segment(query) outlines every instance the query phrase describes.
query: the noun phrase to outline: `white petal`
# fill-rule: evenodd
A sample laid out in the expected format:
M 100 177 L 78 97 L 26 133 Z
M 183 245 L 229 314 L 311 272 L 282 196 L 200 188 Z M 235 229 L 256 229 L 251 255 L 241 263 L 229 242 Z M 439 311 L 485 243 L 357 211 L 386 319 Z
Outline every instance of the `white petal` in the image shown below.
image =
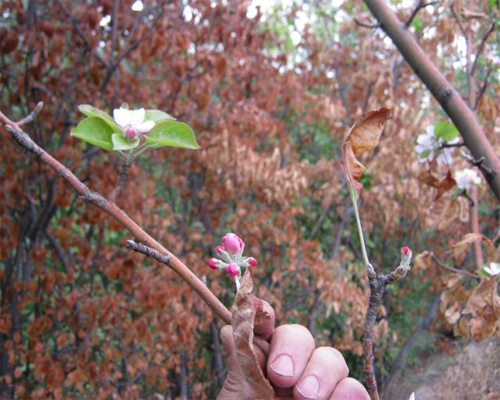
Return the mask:
M 414 392 L 413 392 L 410 397 L 409 400 L 415 400 L 415 396 Z
M 130 110 L 129 113 L 129 123 L 134 127 L 137 129 L 138 126 L 143 123 L 145 116 L 145 110 L 146 109 L 143 108 L 136 110 Z
M 116 123 L 122 128 L 123 128 L 130 123 L 129 110 L 122 108 L 118 109 L 113 110 L 113 116 Z
M 139 133 L 146 133 L 150 131 L 155 125 L 155 122 L 153 121 L 146 121 L 142 123 L 135 129 L 137 129 Z

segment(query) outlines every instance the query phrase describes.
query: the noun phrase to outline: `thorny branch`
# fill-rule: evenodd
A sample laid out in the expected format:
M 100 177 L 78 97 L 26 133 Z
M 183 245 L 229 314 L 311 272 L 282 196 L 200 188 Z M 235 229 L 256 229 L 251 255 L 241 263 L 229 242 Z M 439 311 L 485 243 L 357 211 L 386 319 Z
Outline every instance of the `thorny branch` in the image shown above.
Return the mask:
M 156 251 L 170 258 L 168 266 L 182 278 L 206 303 L 215 313 L 219 317 L 227 324 L 231 324 L 231 313 L 220 301 L 186 265 L 153 238 L 146 232 L 122 210 L 113 202 L 108 200 L 98 193 L 90 189 L 84 184 L 66 167 L 39 146 L 20 128 L 19 123 L 13 122 L 0 111 L 0 121 L 4 123 L 5 129 L 11 134 L 13 138 L 21 147 L 37 156 L 40 160 L 48 165 L 70 184 L 76 192 L 80 195 L 82 199 L 99 208 L 116 220 L 123 226 L 139 241 L 152 248 Z M 40 109 L 44 105 L 39 103 L 35 109 Z

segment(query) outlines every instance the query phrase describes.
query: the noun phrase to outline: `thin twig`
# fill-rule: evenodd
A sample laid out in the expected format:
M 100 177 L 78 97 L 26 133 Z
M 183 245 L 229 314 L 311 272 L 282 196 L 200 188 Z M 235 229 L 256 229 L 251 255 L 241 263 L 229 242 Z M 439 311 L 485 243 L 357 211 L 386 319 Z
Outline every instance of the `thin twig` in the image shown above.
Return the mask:
M 474 75 L 475 70 L 480 56 L 488 39 L 489 35 L 495 31 L 495 23 L 493 22 L 490 27 L 486 32 L 482 39 L 479 47 L 476 53 L 470 73 L 472 75 Z
M 450 148 L 461 147 L 465 146 L 465 143 L 463 142 L 455 143 L 451 143 L 443 142 L 439 147 L 439 149 Z
M 491 73 L 493 69 L 490 67 L 489 67 L 485 78 L 483 82 L 483 84 L 475 101 L 475 103 L 473 109 L 475 111 L 476 111 L 478 106 L 479 106 L 481 99 L 486 91 L 487 87 L 488 87 L 489 79 Z
M 405 27 L 408 28 L 411 24 L 413 20 L 416 16 L 420 10 L 426 7 L 439 3 L 439 1 L 432 1 L 428 3 L 426 3 L 422 0 L 419 0 L 415 8 L 410 17 L 405 24 Z
M 476 279 L 480 279 L 480 275 L 473 273 L 469 271 L 457 269 L 452 267 L 448 266 L 441 261 L 433 254 L 431 256 L 438 266 L 449 271 L 454 273 L 471 277 Z
M 356 18 L 353 18 L 355 23 L 359 26 L 366 28 L 373 29 L 380 28 L 381 26 L 381 24 L 379 23 L 375 24 L 371 24 L 365 23 L 361 21 Z
M 459 18 L 455 11 L 454 6 L 454 4 L 452 4 L 450 8 L 453 16 L 454 18 L 458 24 L 461 31 L 464 37 L 466 36 L 466 31 Z
M 34 109 L 30 112 L 28 116 L 24 118 L 17 122 L 17 124 L 19 127 L 27 124 L 30 123 L 37 118 L 39 114 L 43 107 L 43 102 L 39 101 L 41 102 L 38 102 Z
M 113 190 L 110 197 L 110 200 L 114 202 L 116 200 L 118 196 L 123 190 L 128 179 L 128 176 L 130 168 L 133 163 L 133 158 L 127 158 L 122 160 L 121 170 L 120 171 L 118 181 L 115 188 Z

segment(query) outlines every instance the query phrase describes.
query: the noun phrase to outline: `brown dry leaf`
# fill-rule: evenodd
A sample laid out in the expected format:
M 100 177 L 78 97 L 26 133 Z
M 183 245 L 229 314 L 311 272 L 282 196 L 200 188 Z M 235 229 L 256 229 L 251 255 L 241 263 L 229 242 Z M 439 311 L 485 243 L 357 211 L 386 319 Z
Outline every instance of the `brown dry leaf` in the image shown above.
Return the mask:
M 500 298 L 497 294 L 497 290 L 498 280 L 496 276 L 489 279 L 483 279 L 475 289 L 468 301 L 466 306 L 462 312 L 464 314 L 474 314 L 471 323 L 471 332 L 474 340 L 479 341 L 493 335 L 497 329 L 500 319 Z
M 475 233 L 469 233 L 464 236 L 463 240 L 459 242 L 452 246 L 453 251 L 453 255 L 456 257 L 460 256 L 468 247 L 471 244 L 477 241 L 479 241 L 483 240 L 483 235 Z
M 346 175 L 345 167 L 347 166 L 349 171 L 349 180 L 358 193 L 363 186 L 358 181 L 365 168 L 356 158 L 355 155 L 373 149 L 378 145 L 380 137 L 385 125 L 386 120 L 390 118 L 391 110 L 386 108 L 379 108 L 381 109 L 371 111 L 362 115 L 354 124 L 350 130 L 342 146 L 342 172 Z
M 363 186 L 358 181 L 361 177 L 365 168 L 356 158 L 353 151 L 352 146 L 350 141 L 346 141 L 342 146 L 342 162 L 341 164 L 342 168 L 342 172 L 346 175 L 345 165 L 347 164 L 349 172 L 349 178 L 353 186 L 358 193 Z
M 350 140 L 352 144 L 352 149 L 356 155 L 365 151 L 371 150 L 377 146 L 386 121 L 391 117 L 391 110 L 386 108 L 381 108 L 377 110 L 372 110 L 362 115 L 355 123 L 352 127 L 349 133 L 346 141 Z
M 437 189 L 437 193 L 434 200 L 438 200 L 445 193 L 451 189 L 456 186 L 456 182 L 452 176 L 450 171 L 446 174 L 445 178 L 441 179 L 441 180 L 434 174 L 432 170 L 427 170 L 419 174 L 418 179 L 422 182 L 428 185 Z
M 253 283 L 251 275 L 248 268 L 242 279 L 240 290 L 237 293 L 232 309 L 232 320 L 233 334 L 238 364 L 247 381 L 257 394 L 259 398 L 266 399 L 274 399 L 274 391 L 270 383 L 263 373 L 259 365 L 254 352 L 254 326 L 256 322 L 260 323 L 269 318 L 269 315 L 263 311 L 263 301 L 251 293 L 253 289 Z

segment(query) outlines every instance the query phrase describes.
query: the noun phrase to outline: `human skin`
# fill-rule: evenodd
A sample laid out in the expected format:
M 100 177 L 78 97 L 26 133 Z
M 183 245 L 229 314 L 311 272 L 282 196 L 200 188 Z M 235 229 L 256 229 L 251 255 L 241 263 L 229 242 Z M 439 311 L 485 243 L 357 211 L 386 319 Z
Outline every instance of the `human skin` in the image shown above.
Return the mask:
M 361 383 L 354 379 L 348 377 L 348 368 L 344 359 L 339 351 L 331 347 L 316 347 L 314 339 L 309 331 L 301 325 L 284 325 L 274 328 L 275 318 L 274 310 L 266 303 L 265 310 L 272 317 L 260 325 L 255 325 L 254 332 L 270 342 L 269 355 L 267 359 L 260 349 L 256 351 L 257 360 L 275 389 L 276 395 L 301 400 L 315 399 L 328 400 L 370 400 L 369 395 Z M 255 391 L 248 385 L 237 363 L 231 325 L 222 327 L 221 338 L 228 355 L 228 374 L 217 400 L 240 400 L 257 398 Z

